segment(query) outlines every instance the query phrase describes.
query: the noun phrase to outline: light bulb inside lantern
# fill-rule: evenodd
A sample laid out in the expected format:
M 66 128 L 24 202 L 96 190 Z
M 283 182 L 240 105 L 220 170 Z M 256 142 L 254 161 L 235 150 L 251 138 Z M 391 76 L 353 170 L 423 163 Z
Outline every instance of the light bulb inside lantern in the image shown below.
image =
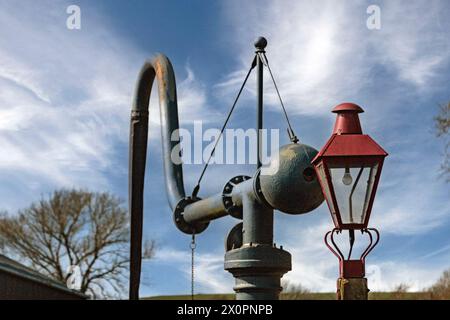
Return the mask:
M 350 185 L 352 183 L 353 179 L 350 173 L 350 171 L 348 167 L 346 167 L 345 170 L 345 172 L 343 176 L 342 181 L 344 185 Z

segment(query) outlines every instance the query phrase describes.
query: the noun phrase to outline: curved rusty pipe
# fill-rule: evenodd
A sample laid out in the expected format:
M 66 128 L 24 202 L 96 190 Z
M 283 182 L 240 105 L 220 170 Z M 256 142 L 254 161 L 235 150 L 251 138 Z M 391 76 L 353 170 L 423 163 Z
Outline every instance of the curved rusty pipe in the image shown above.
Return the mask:
M 177 203 L 185 197 L 181 159 L 179 153 L 174 155 L 178 159 L 171 159 L 172 151 L 179 147 L 180 140 L 178 131 L 179 127 L 177 99 L 175 78 L 172 65 L 166 56 L 159 54 L 151 61 L 147 61 L 143 66 L 139 74 L 131 112 L 129 167 L 129 210 L 131 215 L 130 258 L 130 282 L 129 295 L 130 299 L 138 299 L 141 267 L 143 214 L 143 196 L 148 134 L 148 112 L 150 95 L 155 77 L 158 83 L 160 108 L 161 128 L 161 134 L 163 150 L 164 169 L 167 195 L 170 206 L 173 210 Z

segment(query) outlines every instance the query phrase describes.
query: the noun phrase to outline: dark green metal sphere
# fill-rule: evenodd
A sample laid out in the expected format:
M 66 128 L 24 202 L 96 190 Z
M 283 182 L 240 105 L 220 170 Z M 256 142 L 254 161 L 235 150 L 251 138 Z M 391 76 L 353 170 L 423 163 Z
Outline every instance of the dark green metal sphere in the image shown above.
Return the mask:
M 278 158 L 273 156 L 270 163 L 267 167 L 263 167 L 259 176 L 261 192 L 267 202 L 275 209 L 290 214 L 301 214 L 309 212 L 318 207 L 324 200 L 319 182 L 318 182 L 315 171 L 311 163 L 311 161 L 319 151 L 307 145 L 298 143 L 292 143 L 282 146 L 279 150 Z
M 254 44 L 257 49 L 260 50 L 264 50 L 267 45 L 267 39 L 261 36 L 256 39 Z

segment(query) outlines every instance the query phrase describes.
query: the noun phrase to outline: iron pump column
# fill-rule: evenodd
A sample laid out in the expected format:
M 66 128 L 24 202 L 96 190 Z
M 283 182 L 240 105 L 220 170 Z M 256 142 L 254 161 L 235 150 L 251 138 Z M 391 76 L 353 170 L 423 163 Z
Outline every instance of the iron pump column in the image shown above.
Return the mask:
M 273 209 L 260 201 L 255 193 L 253 182 L 257 180 L 242 183 L 241 197 L 243 217 L 242 234 L 242 247 L 230 250 L 225 255 L 225 269 L 234 275 L 236 281 L 234 289 L 236 293 L 236 299 L 243 300 L 278 299 L 281 289 L 280 280 L 283 275 L 291 269 L 291 255 L 287 252 L 273 246 Z M 261 168 L 263 116 L 263 71 L 264 65 L 261 57 L 267 44 L 267 40 L 261 36 L 255 42 L 257 66 L 257 169 Z M 228 237 L 233 237 L 232 232 Z
M 229 271 L 235 278 L 235 284 L 234 289 L 236 293 L 236 299 L 241 300 L 273 300 L 278 299 L 281 289 L 280 280 L 283 275 L 291 269 L 291 256 L 288 252 L 274 246 L 273 241 L 273 209 L 261 202 L 254 191 L 253 183 L 259 180 L 251 179 L 238 186 L 241 187 L 242 197 L 243 220 L 242 229 L 242 245 L 235 249 L 228 250 L 225 255 L 225 270 Z M 228 238 L 234 237 L 233 231 L 229 234 Z

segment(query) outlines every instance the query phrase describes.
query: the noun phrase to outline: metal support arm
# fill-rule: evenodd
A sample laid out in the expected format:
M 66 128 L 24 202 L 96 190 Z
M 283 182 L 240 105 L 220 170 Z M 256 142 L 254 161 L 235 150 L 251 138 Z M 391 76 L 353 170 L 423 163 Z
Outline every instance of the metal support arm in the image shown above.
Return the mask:
M 225 185 L 222 192 L 204 199 L 194 199 L 190 198 L 185 200 L 181 200 L 174 210 L 174 220 L 177 227 L 183 232 L 190 234 L 195 233 L 197 234 L 205 230 L 210 221 L 229 215 L 237 218 L 242 219 L 242 185 L 252 185 L 253 179 L 247 176 L 241 175 L 229 180 Z
M 230 180 L 224 188 L 223 192 L 195 202 L 187 205 L 184 209 L 183 216 L 185 222 L 192 224 L 200 222 L 208 222 L 231 214 L 236 217 L 233 213 L 238 210 L 242 211 L 242 198 L 244 193 L 253 192 L 253 182 L 254 180 L 244 176 L 239 176 Z M 240 181 L 227 195 L 226 190 L 228 185 L 234 180 L 242 177 L 246 178 L 240 179 L 246 181 L 244 182 Z
M 200 200 L 188 205 L 184 208 L 183 217 L 185 221 L 189 224 L 194 224 L 200 222 L 208 222 L 215 219 L 228 215 L 228 213 L 224 205 L 222 193 L 220 193 L 201 200 Z

